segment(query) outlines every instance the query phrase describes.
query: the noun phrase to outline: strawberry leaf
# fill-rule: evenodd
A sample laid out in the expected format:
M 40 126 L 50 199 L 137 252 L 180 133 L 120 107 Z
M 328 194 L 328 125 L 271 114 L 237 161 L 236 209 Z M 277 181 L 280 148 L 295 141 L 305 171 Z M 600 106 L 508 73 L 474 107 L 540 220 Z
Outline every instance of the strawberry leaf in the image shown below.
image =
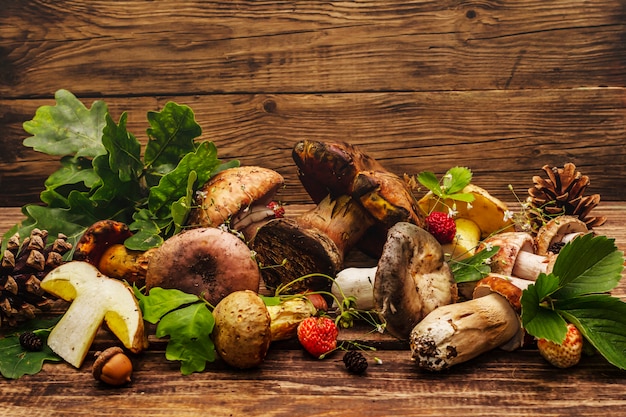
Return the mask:
M 566 298 L 587 294 L 608 292 L 615 288 L 620 281 L 623 268 L 623 253 L 617 251 L 613 240 L 603 236 L 593 236 L 593 234 L 587 234 L 574 240 L 560 251 L 553 268 L 553 273 L 560 278 L 560 288 L 555 296 L 557 298 Z
M 455 194 L 459 192 L 466 186 L 471 182 L 472 177 L 472 173 L 468 168 L 456 166 L 457 167 L 450 168 L 444 176 L 442 180 L 443 186 L 442 188 L 446 191 L 446 194 L 451 195 Z
M 626 369 L 626 304 L 619 299 L 606 294 L 593 294 L 555 302 L 555 310 L 578 328 L 586 339 L 613 365 L 622 369 Z
M 617 250 L 613 240 L 605 237 L 589 234 L 577 238 L 565 245 L 561 250 L 551 274 L 541 274 L 536 281 L 523 291 L 521 299 L 522 307 L 522 324 L 526 331 L 537 338 L 543 338 L 558 343 L 564 340 L 566 333 L 566 322 L 571 322 L 578 328 L 586 339 L 613 365 L 626 370 L 626 303 L 605 293 L 615 287 L 621 277 L 624 261 L 623 253 Z

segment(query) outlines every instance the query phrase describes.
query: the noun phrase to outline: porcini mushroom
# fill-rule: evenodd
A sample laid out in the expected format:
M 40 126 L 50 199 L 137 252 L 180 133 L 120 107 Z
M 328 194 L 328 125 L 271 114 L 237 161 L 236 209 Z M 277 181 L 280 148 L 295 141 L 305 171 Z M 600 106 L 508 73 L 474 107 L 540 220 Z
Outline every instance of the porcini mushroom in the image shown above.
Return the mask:
M 268 287 L 274 288 L 301 276 L 317 273 L 322 275 L 314 276 L 291 288 L 296 292 L 330 289 L 331 281 L 322 276 L 334 276 L 342 268 L 345 254 L 365 241 L 368 234 L 374 230 L 373 236 L 380 242 L 384 242 L 387 229 L 400 220 L 421 224 L 415 201 L 403 179 L 383 170 L 379 163 L 353 146 L 343 143 L 328 143 L 303 141 L 294 145 L 293 156 L 299 170 L 299 178 L 318 206 L 296 218 L 271 220 L 259 229 L 250 247 L 257 253 L 257 260 L 264 266 L 270 266 L 262 269 L 263 278 Z
M 261 278 L 258 266 L 249 248 L 241 239 L 230 233 L 217 228 L 208 227 L 187 230 L 167 239 L 157 250 L 149 261 L 146 277 L 146 290 L 157 287 L 178 289 L 182 291 L 204 297 L 210 304 L 215 305 L 223 298 L 234 291 L 247 290 L 258 292 Z
M 432 311 L 442 306 L 456 302 L 458 296 L 456 283 L 444 256 L 441 246 L 431 234 L 416 225 L 405 222 L 398 222 L 390 230 L 379 261 L 374 282 L 374 296 L 375 306 L 386 325 L 386 330 L 398 339 L 407 340 L 413 327 Z
M 439 371 L 467 361 L 495 348 L 504 346 L 509 351 L 521 347 L 524 335 L 520 317 L 521 305 L 520 301 L 522 290 L 501 276 L 487 276 L 479 282 L 474 292 L 474 299 L 440 307 L 433 311 L 414 327 L 410 334 L 410 346 L 413 359 L 420 368 L 432 371 Z
M 227 169 L 216 174 L 200 189 L 196 192 L 195 205 L 190 212 L 187 224 L 196 227 L 217 227 L 228 222 L 231 229 L 241 232 L 248 242 L 253 238 L 257 228 L 267 221 L 276 217 L 276 210 L 268 206 L 280 188 L 284 186 L 284 178 L 277 171 L 257 166 L 242 166 Z

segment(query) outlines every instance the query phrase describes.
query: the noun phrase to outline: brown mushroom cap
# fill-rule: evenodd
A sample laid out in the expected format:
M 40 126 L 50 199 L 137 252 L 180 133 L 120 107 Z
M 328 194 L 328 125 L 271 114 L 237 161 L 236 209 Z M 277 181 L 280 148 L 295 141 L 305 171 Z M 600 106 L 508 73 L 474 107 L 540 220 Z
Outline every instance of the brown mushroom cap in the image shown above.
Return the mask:
M 402 340 L 408 339 L 410 332 L 419 321 L 429 313 L 440 306 L 457 302 L 457 287 L 448 265 L 445 261 L 442 247 L 432 235 L 416 225 L 405 222 L 400 222 L 391 227 L 379 261 L 374 284 L 374 298 L 376 307 L 384 320 L 389 333 Z
M 284 178 L 277 172 L 266 168 L 255 166 L 241 166 L 224 170 L 214 176 L 200 189 L 196 192 L 195 207 L 191 210 L 187 223 L 191 225 L 203 227 L 217 227 L 256 203 L 267 205 L 274 197 L 277 192 L 284 184 Z
M 515 311 L 519 314 L 521 313 L 521 301 L 522 289 L 515 285 L 512 281 L 501 275 L 497 274 L 490 274 L 478 281 L 473 292 L 473 297 L 474 299 L 482 297 L 494 292 L 504 297 Z
M 133 234 L 125 223 L 112 220 L 100 220 L 91 225 L 83 234 L 77 243 L 73 256 L 73 260 L 84 261 L 98 267 L 101 259 L 105 251 L 111 246 L 122 243 Z
M 525 251 L 525 252 L 534 253 L 534 242 L 533 238 L 529 233 L 523 232 L 506 232 L 496 234 L 484 240 L 477 250 L 481 250 L 489 245 L 500 248 L 496 254 L 491 257 L 491 272 L 506 275 L 511 275 L 517 258 L 520 252 Z
M 537 247 L 537 255 L 548 255 L 553 244 L 561 242 L 568 234 L 581 234 L 586 233 L 589 231 L 585 222 L 581 221 L 577 216 L 563 215 L 552 219 L 549 221 L 539 229 L 535 238 Z
M 232 234 L 216 228 L 198 228 L 185 231 L 166 240 L 158 249 L 150 259 L 146 276 L 146 285 L 147 291 L 155 287 L 174 288 L 203 297 L 214 306 L 228 294 L 240 290 L 249 290 L 258 292 L 261 277 L 259 269 L 251 251 L 244 242 Z

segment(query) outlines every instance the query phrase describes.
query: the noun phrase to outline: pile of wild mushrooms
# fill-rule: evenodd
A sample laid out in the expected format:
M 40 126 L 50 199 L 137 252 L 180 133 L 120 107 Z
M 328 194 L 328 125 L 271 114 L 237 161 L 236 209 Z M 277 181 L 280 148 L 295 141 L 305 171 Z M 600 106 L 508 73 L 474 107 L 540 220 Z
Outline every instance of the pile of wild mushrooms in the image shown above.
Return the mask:
M 331 293 L 341 286 L 340 294 L 356 296 L 358 308 L 376 310 L 390 335 L 409 342 L 415 362 L 424 369 L 438 370 L 466 361 L 494 347 L 512 350 L 521 347 L 525 339 L 520 318 L 521 291 L 542 272 L 549 272 L 555 260 L 554 245 L 588 231 L 586 225 L 576 218 L 565 216 L 547 224 L 535 237 L 525 232 L 509 232 L 496 234 L 482 241 L 478 250 L 498 246 L 500 251 L 491 259 L 491 274 L 477 283 L 457 285 L 440 243 L 423 228 L 423 216 L 410 187 L 404 179 L 388 171 L 377 161 L 350 144 L 301 141 L 292 148 L 300 180 L 317 206 L 300 216 L 277 216 L 276 205 L 271 203 L 284 185 L 283 177 L 274 171 L 256 166 L 230 168 L 214 176 L 196 195 L 195 207 L 189 217 L 187 230 L 169 239 L 160 247 L 146 252 L 128 251 L 122 243 L 131 233 L 125 225 L 110 221 L 98 222 L 87 231 L 77 246 L 74 259 L 90 261 L 106 275 L 151 287 L 174 288 L 202 296 L 213 306 L 233 292 L 246 290 L 256 292 L 289 284 L 299 277 L 311 276 L 289 287 L 294 292 L 318 291 Z M 369 268 L 344 268 L 345 255 L 356 248 L 378 260 L 377 265 Z M 336 277 L 334 284 L 324 276 Z

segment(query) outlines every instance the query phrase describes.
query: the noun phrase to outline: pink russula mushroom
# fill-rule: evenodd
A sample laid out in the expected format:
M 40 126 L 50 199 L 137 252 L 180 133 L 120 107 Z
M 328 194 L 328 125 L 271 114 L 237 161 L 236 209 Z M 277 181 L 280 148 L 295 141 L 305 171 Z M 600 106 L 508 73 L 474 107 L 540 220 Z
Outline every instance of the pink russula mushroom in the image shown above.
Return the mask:
M 146 290 L 156 287 L 174 288 L 203 297 L 214 306 L 223 298 L 234 291 L 247 290 L 258 292 L 261 278 L 258 266 L 249 247 L 235 235 L 217 228 L 206 227 L 187 230 L 166 240 L 158 249 L 150 259 L 146 276 Z

